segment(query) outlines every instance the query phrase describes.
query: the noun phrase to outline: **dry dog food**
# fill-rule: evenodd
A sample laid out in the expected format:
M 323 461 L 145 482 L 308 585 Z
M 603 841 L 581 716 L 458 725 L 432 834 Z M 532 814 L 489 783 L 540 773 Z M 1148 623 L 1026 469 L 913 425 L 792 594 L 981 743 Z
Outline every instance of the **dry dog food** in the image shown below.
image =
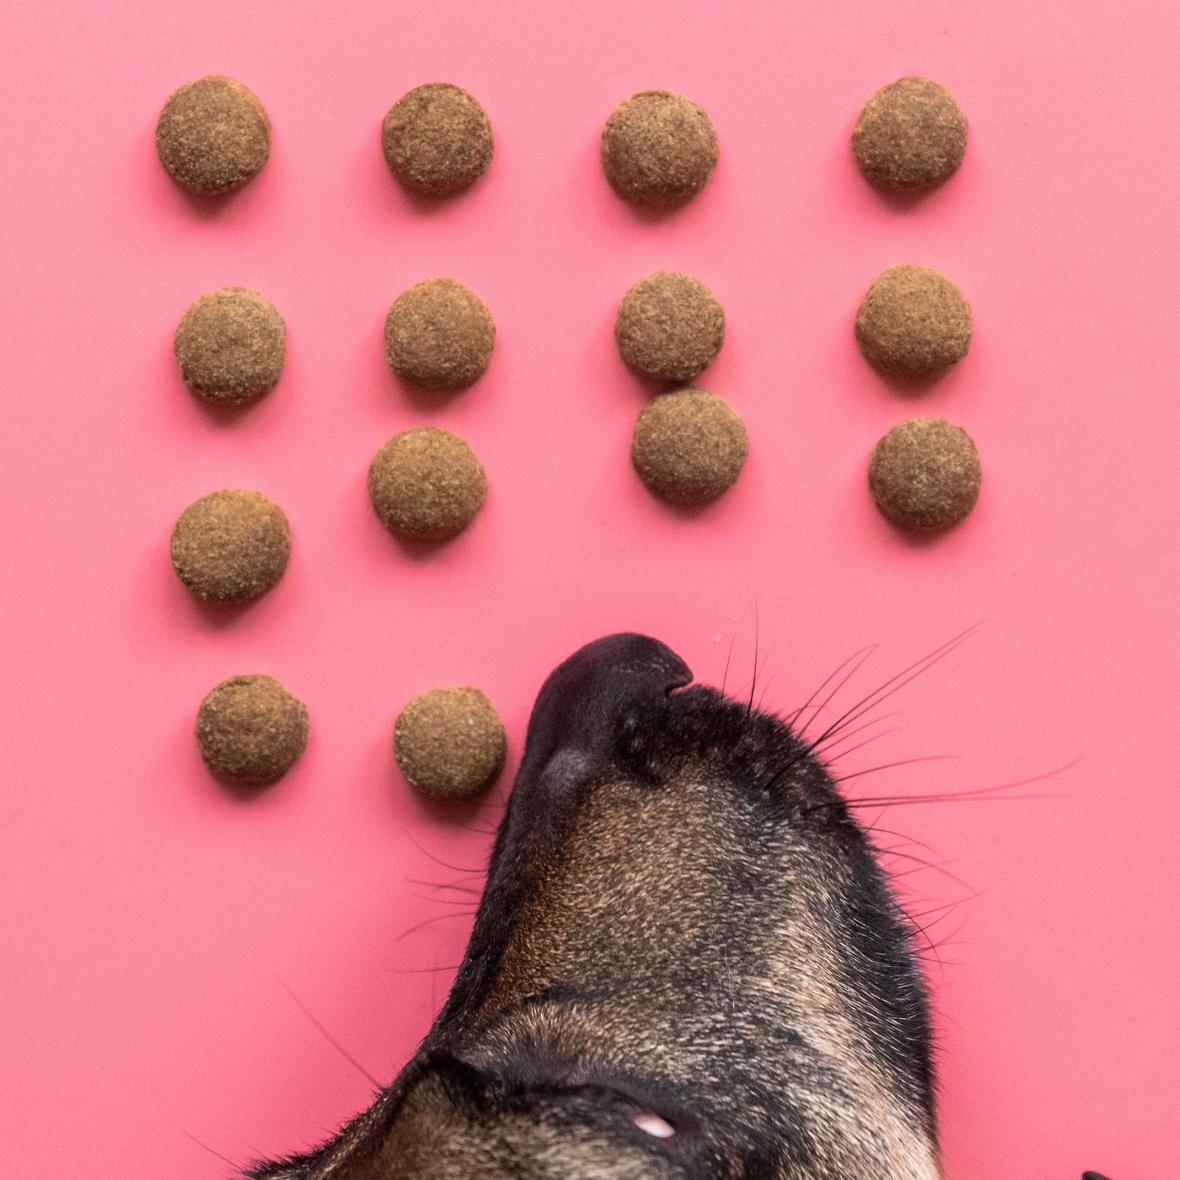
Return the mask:
M 276 680 L 266 675 L 235 676 L 219 684 L 206 696 L 199 707 L 196 725 L 196 738 L 201 755 L 210 770 L 219 780 L 235 786 L 260 787 L 278 780 L 291 768 L 304 752 L 309 736 L 308 710 Z
M 392 534 L 405 539 L 435 542 L 451 539 L 468 526 L 483 505 L 487 491 L 487 478 L 481 463 L 464 440 L 446 430 L 420 426 L 393 437 L 379 451 L 371 464 L 368 480 L 370 498 L 377 515 Z
M 506 740 L 504 728 L 494 707 L 483 692 L 474 687 L 446 687 L 421 694 L 407 704 L 397 719 L 394 732 L 394 752 L 399 768 L 413 787 L 426 794 L 451 797 L 472 795 L 487 787 L 501 771 L 506 755 Z
M 254 93 L 238 81 L 224 76 L 208 76 L 181 87 L 170 96 L 159 117 L 156 130 L 157 151 L 162 164 L 176 183 L 187 191 L 203 195 L 228 193 L 244 187 L 261 169 L 269 157 L 271 130 L 266 110 Z

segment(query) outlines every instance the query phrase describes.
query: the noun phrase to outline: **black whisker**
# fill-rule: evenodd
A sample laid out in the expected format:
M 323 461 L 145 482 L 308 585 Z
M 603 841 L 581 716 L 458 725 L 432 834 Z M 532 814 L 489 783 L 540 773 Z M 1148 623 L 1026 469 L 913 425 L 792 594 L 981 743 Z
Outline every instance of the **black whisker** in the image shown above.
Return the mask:
M 471 886 L 467 886 L 456 883 L 436 883 L 418 879 L 407 879 L 408 883 L 430 889 L 432 892 L 445 891 L 462 892 L 477 895 L 481 894 L 484 890 Z M 477 875 L 481 876 L 486 875 L 482 871 L 477 874 L 473 873 L 468 875 Z
M 241 1166 L 233 1160 L 212 1148 L 187 1130 L 182 1128 L 182 1133 L 199 1146 L 227 1164 L 237 1172 L 240 1171 Z
M 852 661 L 864 653 L 871 654 L 876 645 L 870 645 L 855 652 L 843 661 L 820 683 L 803 704 L 785 719 L 786 724 L 793 729 L 798 719 L 811 705 L 816 698 L 837 675 Z M 802 732 L 797 732 L 796 736 L 802 738 Z
M 941 852 L 931 845 L 904 833 L 891 829 L 882 828 L 875 824 L 865 826 L 866 833 L 870 834 L 875 833 L 896 837 L 907 842 L 899 847 L 912 845 L 920 847 L 937 856 L 942 856 Z
M 872 718 L 852 728 L 845 728 L 834 735 L 828 742 L 819 744 L 809 747 L 809 752 L 816 757 L 822 751 L 825 760 L 829 761 L 834 757 L 841 757 L 849 751 L 845 750 L 843 754 L 835 755 L 834 751 L 838 749 L 843 742 L 871 728 L 901 715 L 900 709 Z M 886 729 L 885 733 L 892 732 Z
M 426 927 L 441 921 L 459 918 L 473 918 L 476 912 L 473 908 L 461 911 L 451 912 L 435 915 L 411 926 L 394 939 L 395 943 L 401 941 L 410 935 Z
M 760 642 L 758 605 L 755 597 L 755 638 L 753 668 L 750 689 L 746 712 L 747 718 L 752 712 L 758 672 L 759 650 Z
M 911 853 L 904 852 L 899 848 L 876 848 L 877 855 L 899 857 L 915 863 L 919 866 L 902 873 L 889 872 L 890 877 L 896 879 L 918 871 L 931 870 L 936 871 L 950 880 L 966 889 L 971 889 L 970 885 L 944 867 L 947 862 L 937 863 L 926 860 Z
M 874 734 L 860 742 L 846 748 L 834 756 L 825 753 L 825 763 L 830 767 L 834 761 L 843 758 L 867 746 L 896 731 L 894 729 L 887 729 Z M 874 720 L 870 725 L 880 723 Z M 856 732 L 863 731 L 859 726 Z
M 814 724 L 821 712 L 825 710 L 838 693 L 864 664 L 877 649 L 878 644 L 871 644 L 854 654 L 850 661 L 845 661 L 845 665 L 851 662 L 851 666 L 835 685 L 821 703 L 816 706 L 811 716 L 802 726 L 800 730 L 800 736 L 804 737 L 808 728 Z M 813 752 L 816 747 L 816 743 L 808 743 Z
M 454 898 L 434 894 L 414 893 L 415 899 L 426 903 L 442 906 L 464 907 L 474 912 L 477 907 L 473 905 L 474 897 L 458 897 Z M 457 912 L 452 909 L 451 913 Z
M 924 795 L 919 793 L 891 796 L 866 797 L 862 799 L 844 799 L 845 804 L 851 806 L 870 806 L 875 802 L 885 806 L 899 803 L 953 801 L 982 801 L 988 799 L 1039 799 L 1061 797 L 1050 794 L 1026 795 L 1000 795 L 999 792 L 1010 791 L 1055 777 L 1071 769 L 1080 763 L 1080 758 L 1047 772 L 994 786 L 963 791 Z
M 810 745 L 813 750 L 844 725 L 859 718 L 947 656 L 970 637 L 982 624 L 976 623 L 896 674 L 839 717 Z
M 848 773 L 834 778 L 835 783 L 841 783 L 870 774 L 909 765 L 938 761 L 957 760 L 958 755 L 929 755 L 905 759 L 879 765 Z
M 281 977 L 275 976 L 280 984 L 287 992 L 293 1001 L 327 1041 L 377 1089 L 381 1089 L 381 1083 L 352 1055 L 340 1043 L 308 1008 Z
M 928 803 L 984 803 L 1018 801 L 1031 801 L 1051 799 L 1060 799 L 1066 797 L 1060 794 L 1042 793 L 1033 795 L 1017 795 L 984 797 L 980 798 L 951 795 L 936 796 L 890 797 L 871 797 L 860 800 L 844 800 L 849 808 L 880 806 L 884 809 L 899 806 Z
M 455 872 L 470 876 L 485 876 L 488 869 L 471 869 L 449 863 L 436 856 L 425 848 L 407 832 L 406 837 L 423 854 L 442 867 Z
M 723 674 L 721 690 L 722 695 L 725 694 L 728 675 L 736 638 L 736 631 L 732 633 Z

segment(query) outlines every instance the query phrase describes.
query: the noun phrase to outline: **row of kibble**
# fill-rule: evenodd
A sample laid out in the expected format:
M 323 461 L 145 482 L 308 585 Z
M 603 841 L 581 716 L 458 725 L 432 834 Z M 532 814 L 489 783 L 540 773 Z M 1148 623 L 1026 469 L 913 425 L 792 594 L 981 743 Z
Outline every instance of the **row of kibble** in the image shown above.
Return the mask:
M 224 785 L 241 792 L 255 792 L 278 781 L 296 764 L 306 749 L 310 728 L 307 706 L 271 676 L 259 674 L 233 676 L 215 686 L 198 705 L 195 730 L 198 749 L 208 770 Z M 451 686 L 428 691 L 413 698 L 398 715 L 393 731 L 394 760 L 410 785 L 425 795 L 454 798 L 474 795 L 490 785 L 502 770 L 506 754 L 506 732 L 495 708 L 482 690 L 469 686 Z
M 711 118 L 699 105 L 672 91 L 652 90 L 638 93 L 618 106 L 603 125 L 600 155 L 605 177 L 620 197 L 640 206 L 671 208 L 683 205 L 705 187 L 719 159 L 719 140 Z M 156 149 L 164 167 L 177 184 L 193 194 L 220 195 L 241 189 L 262 169 L 270 155 L 271 123 L 264 105 L 248 87 L 230 77 L 208 76 L 184 85 L 171 95 L 157 118 Z M 943 86 L 923 77 L 905 77 L 877 91 L 862 108 L 851 137 L 854 158 L 869 183 L 889 192 L 916 193 L 939 186 L 957 170 L 965 153 L 968 125 L 955 100 Z M 449 198 L 468 189 L 487 172 L 495 152 L 492 125 L 483 107 L 470 93 L 450 83 L 428 83 L 406 93 L 387 111 L 381 126 L 381 147 L 392 174 L 409 192 L 426 199 Z

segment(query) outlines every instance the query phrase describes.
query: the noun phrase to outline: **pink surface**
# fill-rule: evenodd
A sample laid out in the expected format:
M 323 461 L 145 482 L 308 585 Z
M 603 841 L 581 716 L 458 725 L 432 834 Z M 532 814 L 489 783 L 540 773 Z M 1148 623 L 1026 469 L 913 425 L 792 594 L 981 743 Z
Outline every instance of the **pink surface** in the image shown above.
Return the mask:
M 411 694 L 443 683 L 478 683 L 502 709 L 516 762 L 532 697 L 548 669 L 585 640 L 625 627 L 661 636 L 707 681 L 749 684 L 757 626 L 765 704 L 789 710 L 850 652 L 877 641 L 881 650 L 841 698 L 847 703 L 971 623 L 985 624 L 960 650 L 883 707 L 894 731 L 842 764 L 847 772 L 933 753 L 957 756 L 854 779 L 857 796 L 989 787 L 1079 762 L 1018 801 L 901 806 L 878 817 L 901 850 L 944 864 L 958 879 L 894 858 L 945 964 L 930 966 L 941 1032 L 942 1120 L 949 1178 L 1076 1177 L 1087 1166 L 1130 1180 L 1180 1175 L 1178 871 L 1175 376 L 1178 22 L 1174 5 L 890 3 L 612 3 L 92 4 L 21 0 L 7 10 L 3 68 L 4 478 L 2 906 L 0 1171 L 19 1177 L 217 1177 L 234 1161 L 308 1144 L 367 1102 L 371 1084 L 316 1030 L 300 1003 L 379 1080 L 391 1078 L 429 1024 L 460 956 L 468 924 L 426 886 L 483 863 L 487 839 L 412 799 L 391 760 L 391 720 Z M 638 486 L 628 464 L 629 430 L 646 395 L 619 365 L 610 331 L 616 303 L 631 282 L 657 267 L 686 269 L 711 284 L 729 313 L 729 341 L 702 383 L 732 399 L 749 424 L 753 455 L 734 492 L 693 519 L 666 511 Z M 264 489 L 288 510 L 296 542 L 289 573 L 271 597 L 230 618 L 197 609 L 168 569 L 168 531 L 185 503 L 222 485 Z M 597 131 L 618 100 L 652 86 L 682 90 L 707 108 L 719 131 L 723 159 L 704 195 L 677 216 L 643 219 L 613 198 L 597 169 Z M 903 261 L 944 269 L 971 297 L 978 329 L 969 359 L 921 400 L 898 396 L 859 360 L 850 326 L 861 293 L 882 268 Z M 405 552 L 380 529 L 365 499 L 366 464 L 387 436 L 424 422 L 468 436 L 491 476 L 488 507 L 466 535 L 429 557 Z M 232 74 L 257 90 L 275 124 L 272 160 L 248 190 L 212 209 L 182 197 L 155 161 L 153 121 L 173 87 L 210 71 Z M 288 318 L 290 358 L 269 400 L 231 423 L 212 418 L 183 389 L 169 351 L 175 322 L 198 293 L 232 283 L 261 289 Z M 950 185 L 912 208 L 881 201 L 854 172 L 847 140 L 858 107 L 878 85 L 915 71 L 944 81 L 971 118 L 969 156 Z M 899 418 L 931 411 L 964 423 L 980 444 L 986 483 L 975 515 L 935 544 L 908 545 L 880 521 L 863 487 L 872 442 Z M 455 275 L 487 300 L 500 329 L 495 359 L 484 381 L 440 409 L 410 400 L 384 367 L 380 325 L 394 295 L 428 274 Z M 228 797 L 204 773 L 191 738 L 195 705 L 214 682 L 243 670 L 272 672 L 309 704 L 313 738 L 299 768 L 254 803 Z M 492 171 L 467 197 L 428 211 L 391 183 L 377 146 L 381 114 L 410 85 L 444 78 L 468 87 L 488 109 L 498 138 Z

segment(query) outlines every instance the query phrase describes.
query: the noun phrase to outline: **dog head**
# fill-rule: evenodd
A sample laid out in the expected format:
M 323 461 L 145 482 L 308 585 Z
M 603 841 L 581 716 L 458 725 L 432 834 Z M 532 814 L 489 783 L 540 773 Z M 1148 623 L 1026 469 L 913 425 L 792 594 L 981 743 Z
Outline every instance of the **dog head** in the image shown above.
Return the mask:
M 666 647 L 641 635 L 615 635 L 581 649 L 549 676 L 534 707 L 521 766 L 492 854 L 487 883 L 465 957 L 443 1009 L 414 1058 L 368 1110 L 312 1155 L 256 1167 L 252 1178 L 353 1180 L 586 1177 L 607 1180 L 695 1176 L 929 1180 L 938 1175 L 927 1006 L 909 927 L 892 899 L 865 834 L 840 799 L 827 772 L 785 723 L 692 682 L 688 667 Z

